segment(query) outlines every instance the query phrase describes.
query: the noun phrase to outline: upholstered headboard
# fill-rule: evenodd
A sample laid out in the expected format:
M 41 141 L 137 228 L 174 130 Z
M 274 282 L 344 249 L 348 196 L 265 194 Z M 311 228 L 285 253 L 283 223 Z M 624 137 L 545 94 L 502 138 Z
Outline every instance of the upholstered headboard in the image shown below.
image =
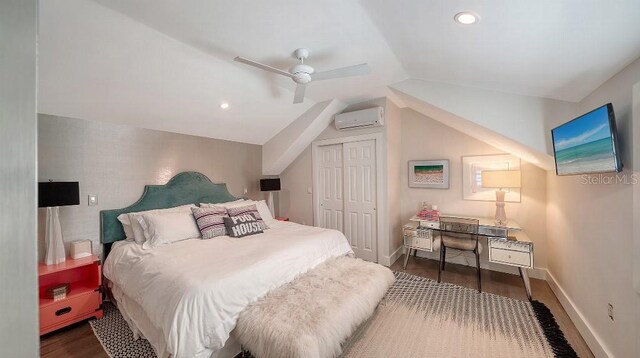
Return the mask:
M 176 175 L 164 185 L 147 185 L 140 199 L 135 203 L 125 208 L 101 211 L 101 224 L 102 242 L 105 246 L 105 258 L 111 244 L 117 241 L 126 239 L 122 224 L 116 219 L 121 213 L 134 212 L 156 209 L 168 208 L 187 204 L 214 203 L 232 201 L 238 199 L 229 193 L 225 184 L 215 184 L 206 176 L 197 172 L 184 172 Z

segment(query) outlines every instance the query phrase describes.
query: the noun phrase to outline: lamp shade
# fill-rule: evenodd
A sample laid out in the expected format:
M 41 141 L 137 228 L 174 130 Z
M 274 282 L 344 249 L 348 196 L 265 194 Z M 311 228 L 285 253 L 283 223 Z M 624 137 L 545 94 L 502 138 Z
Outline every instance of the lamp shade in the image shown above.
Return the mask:
M 50 207 L 74 205 L 79 205 L 79 182 L 40 182 L 38 185 L 38 207 Z
M 281 186 L 280 179 L 278 178 L 274 178 L 270 179 L 261 179 L 260 182 L 260 190 L 263 191 L 277 191 L 281 190 Z
M 520 188 L 521 184 L 521 172 L 518 170 L 490 170 L 488 171 L 481 171 L 482 188 Z

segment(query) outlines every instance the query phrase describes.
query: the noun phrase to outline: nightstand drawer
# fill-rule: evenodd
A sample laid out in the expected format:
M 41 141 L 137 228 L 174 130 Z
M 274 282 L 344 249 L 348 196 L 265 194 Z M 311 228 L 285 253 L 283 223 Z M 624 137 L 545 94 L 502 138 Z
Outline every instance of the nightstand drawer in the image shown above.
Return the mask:
M 101 299 L 101 292 L 95 291 L 65 299 L 64 299 L 41 308 L 39 312 L 40 324 L 40 329 L 44 330 L 51 326 L 56 326 L 83 316 L 94 313 L 100 309 Z
M 519 251 L 509 250 L 491 247 L 489 251 L 489 258 L 491 262 L 495 262 L 505 264 L 522 267 L 532 268 L 532 253 Z

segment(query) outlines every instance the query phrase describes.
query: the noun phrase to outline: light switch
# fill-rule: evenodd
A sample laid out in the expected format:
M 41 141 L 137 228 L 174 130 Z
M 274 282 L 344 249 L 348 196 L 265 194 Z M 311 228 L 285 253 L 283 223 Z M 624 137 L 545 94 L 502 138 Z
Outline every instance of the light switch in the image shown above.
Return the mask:
M 88 205 L 91 206 L 97 206 L 98 204 L 98 199 L 97 195 L 89 194 L 88 197 Z
M 312 187 L 308 187 L 307 189 L 307 193 L 310 194 L 312 194 Z
M 243 193 L 246 194 L 248 193 L 248 189 L 246 188 L 245 187 Z

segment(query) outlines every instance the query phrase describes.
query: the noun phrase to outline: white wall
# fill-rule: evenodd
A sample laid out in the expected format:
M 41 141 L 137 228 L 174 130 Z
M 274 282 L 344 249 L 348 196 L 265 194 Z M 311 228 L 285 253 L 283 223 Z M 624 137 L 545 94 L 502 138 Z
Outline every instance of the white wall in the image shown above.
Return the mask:
M 262 163 L 263 175 L 278 175 L 296 159 L 301 153 L 333 120 L 334 114 L 345 109 L 346 105 L 337 100 L 333 99 L 317 103 L 268 141 L 262 147 L 262 153 L 263 159 Z
M 440 212 L 446 214 L 491 217 L 495 216 L 495 203 L 491 202 L 462 200 L 462 156 L 499 154 L 503 152 L 489 145 L 408 108 L 402 109 L 401 180 L 402 220 L 407 221 L 421 208 L 422 202 L 438 205 Z M 509 219 L 517 222 L 534 242 L 535 265 L 537 269 L 544 269 L 547 264 L 546 225 L 546 171 L 522 160 L 521 165 L 522 178 L 521 203 L 507 203 L 506 209 Z M 408 187 L 408 161 L 413 160 L 438 160 L 448 158 L 450 165 L 450 189 L 425 189 Z M 518 270 L 502 265 L 489 265 L 486 249 L 481 256 L 481 266 L 516 274 Z M 475 261 L 461 256 L 447 260 L 452 262 L 475 265 Z M 438 260 L 437 253 L 424 255 Z M 541 271 L 537 270 L 533 275 L 542 276 Z
M 563 117 L 574 110 L 575 103 L 549 99 L 455 85 L 440 82 L 411 79 L 390 86 L 396 90 L 401 91 L 427 103 L 498 133 L 540 153 L 552 154 L 552 149 L 550 141 L 550 134 L 545 131 L 545 119 L 551 117 Z
M 37 357 L 39 351 L 38 328 L 36 254 L 36 84 L 37 0 L 5 1 L 0 4 L 0 152 L 3 156 L 0 160 L 0 346 L 0 357 Z
M 164 184 L 176 174 L 185 171 L 198 171 L 208 176 L 215 183 L 226 183 L 231 194 L 238 197 L 245 196 L 244 189 L 248 189 L 248 197 L 261 199 L 264 195 L 259 190 L 259 181 L 261 173 L 261 146 L 158 131 L 113 124 L 46 115 L 39 115 L 38 140 L 38 180 L 43 181 L 50 179 L 57 181 L 80 181 L 80 205 L 60 208 L 61 223 L 65 242 L 84 239 L 92 239 L 94 252 L 100 253 L 102 249 L 100 242 L 100 210 L 121 208 L 132 204 L 139 198 L 147 184 Z M 87 194 L 98 195 L 99 206 L 87 206 Z M 43 224 L 40 228 L 39 252 L 43 256 Z M 39 217 L 42 224 L 45 211 L 41 209 Z
M 588 185 L 584 183 L 585 176 L 558 177 L 552 172 L 548 172 L 547 179 L 548 187 L 547 230 L 549 238 L 549 271 L 552 277 L 552 285 L 576 325 L 596 356 L 636 357 L 640 349 L 640 295 L 633 288 L 633 265 L 635 260 L 633 248 L 633 222 L 639 220 L 638 213 L 633 212 L 633 186 L 622 183 Z M 640 145 L 633 142 L 632 99 L 632 86 L 640 80 L 640 60 L 637 60 L 608 81 L 579 103 L 579 114 L 589 111 L 608 102 L 612 102 L 615 110 L 625 171 L 618 177 L 630 179 L 634 145 Z M 615 321 L 611 322 L 607 316 L 607 303 L 614 305 Z M 563 120 L 549 118 L 548 128 L 560 124 Z M 599 178 L 615 179 L 615 174 L 594 177 Z
M 387 101 L 386 112 L 387 142 L 387 188 L 388 192 L 387 199 L 387 212 L 389 219 L 389 255 L 401 255 L 401 251 L 397 251 L 402 247 L 402 241 L 401 228 L 403 224 L 401 209 L 401 204 L 402 178 L 401 173 L 402 163 L 401 159 L 402 137 L 402 115 L 403 111 L 399 108 L 391 101 Z M 391 257 L 392 261 L 398 257 Z
M 634 275 L 634 286 L 637 292 L 640 293 L 640 220 L 634 220 L 633 224 L 634 240 L 634 260 L 635 264 Z M 634 173 L 637 174 L 640 167 L 640 144 L 640 125 L 633 125 L 634 139 L 634 152 L 633 156 L 634 160 Z M 633 93 L 633 121 L 636 123 L 640 123 L 640 82 L 634 86 Z M 634 218 L 640 217 L 640 185 L 634 185 L 634 205 L 633 212 Z M 638 337 L 640 340 L 640 328 L 638 331 Z

